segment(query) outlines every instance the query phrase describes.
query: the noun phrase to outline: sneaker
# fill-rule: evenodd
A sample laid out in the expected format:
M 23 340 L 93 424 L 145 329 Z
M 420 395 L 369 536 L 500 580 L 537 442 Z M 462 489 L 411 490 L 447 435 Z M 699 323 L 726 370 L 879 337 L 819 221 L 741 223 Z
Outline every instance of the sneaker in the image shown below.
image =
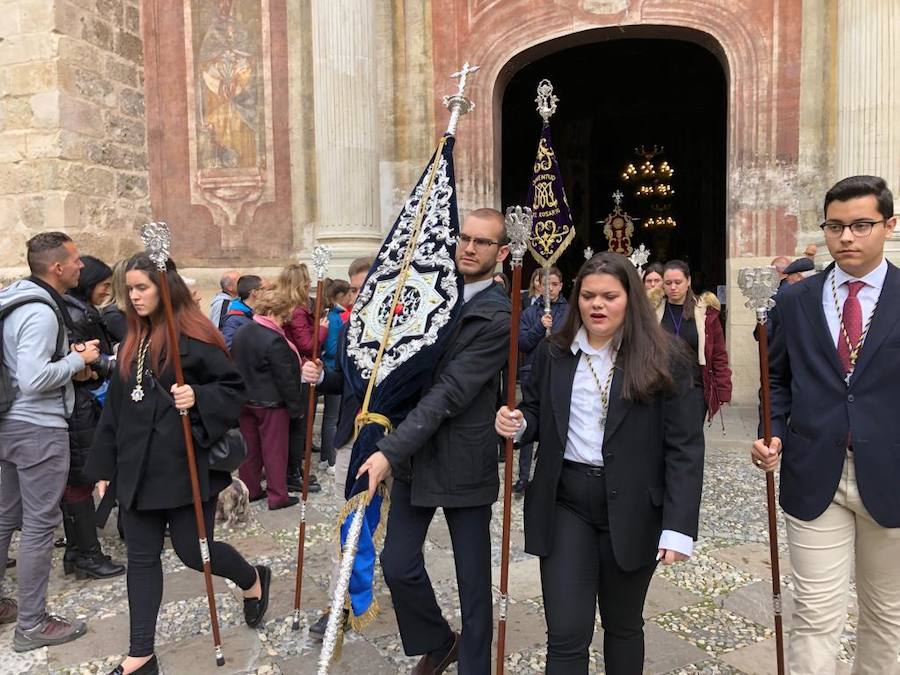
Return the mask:
M 14 633 L 13 646 L 14 650 L 20 653 L 46 646 L 60 645 L 74 640 L 86 634 L 86 623 L 78 620 L 71 621 L 54 614 L 46 614 L 43 620 L 33 628 L 24 630 L 17 626 Z
M 336 474 L 336 470 L 334 465 L 329 465 L 326 471 L 327 474 L 331 476 L 335 476 Z
M 11 598 L 0 598 L 0 624 L 5 624 L 14 622 L 17 617 L 17 602 Z
M 319 471 L 322 472 L 326 472 L 329 466 L 328 461 L 326 460 L 321 460 L 319 464 Z
M 322 613 L 316 622 L 309 628 L 309 637 L 314 640 L 321 641 L 324 637 L 327 627 L 330 610 L 327 610 Z M 348 609 L 344 609 L 344 631 L 346 632 L 350 630 L 349 611 Z

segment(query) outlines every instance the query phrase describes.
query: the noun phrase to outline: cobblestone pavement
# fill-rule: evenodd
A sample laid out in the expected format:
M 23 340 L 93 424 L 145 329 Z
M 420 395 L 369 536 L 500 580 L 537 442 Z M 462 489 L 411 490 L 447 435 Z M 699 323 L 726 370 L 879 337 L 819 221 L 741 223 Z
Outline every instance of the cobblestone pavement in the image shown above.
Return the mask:
M 718 424 L 709 430 L 700 540 L 692 560 L 660 570 L 655 574 L 646 605 L 646 672 L 674 674 L 715 673 L 726 675 L 775 673 L 774 633 L 772 628 L 764 479 L 748 460 L 746 439 L 753 433 L 753 411 L 731 409 L 726 418 L 726 437 Z M 300 632 L 290 630 L 299 508 L 268 512 L 263 501 L 253 504 L 249 523 L 232 529 L 219 525 L 216 537 L 231 543 L 253 562 L 270 564 L 274 571 L 271 601 L 265 624 L 255 631 L 244 626 L 239 590 L 219 579 L 215 586 L 227 666 L 215 668 L 202 575 L 184 568 L 169 548 L 164 552 L 165 592 L 157 630 L 157 651 L 166 675 L 315 673 L 320 645 L 308 641 L 307 630 L 325 604 L 330 561 L 330 540 L 339 504 L 331 495 L 331 478 L 319 471 L 324 492 L 310 497 L 303 602 L 305 621 Z M 28 673 L 43 674 L 107 673 L 119 662 L 128 644 L 128 617 L 125 580 L 79 581 L 63 576 L 57 548 L 49 591 L 49 611 L 88 620 L 89 634 L 70 644 L 20 655 L 11 651 L 12 626 L 0 626 L 0 675 Z M 507 631 L 507 673 L 543 673 L 545 635 L 537 560 L 523 552 L 522 499 L 513 499 L 509 621 Z M 381 615 L 363 635 L 349 634 L 340 660 L 331 673 L 407 673 L 417 660 L 403 655 L 388 591 L 379 580 Z M 459 611 L 449 534 L 439 512 L 425 545 L 428 570 L 448 619 L 458 627 Z M 855 593 L 843 636 L 838 673 L 849 673 L 856 621 Z M 495 589 L 499 579 L 501 504 L 497 504 L 493 517 Z M 785 593 L 786 625 L 790 626 L 790 568 L 783 545 L 781 563 Z M 124 547 L 112 530 L 103 536 L 105 551 L 118 560 L 125 559 Z M 592 648 L 592 673 L 602 673 L 602 632 L 598 624 Z M 14 589 L 15 568 L 3 584 L 7 594 Z

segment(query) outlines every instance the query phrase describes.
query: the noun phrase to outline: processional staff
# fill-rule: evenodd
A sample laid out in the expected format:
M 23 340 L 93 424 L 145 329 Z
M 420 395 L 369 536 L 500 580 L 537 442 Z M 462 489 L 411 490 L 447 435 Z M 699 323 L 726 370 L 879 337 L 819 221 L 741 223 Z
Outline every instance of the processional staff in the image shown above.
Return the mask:
M 527 248 L 527 243 L 531 230 L 533 217 L 532 210 L 526 207 L 517 206 L 506 209 L 506 229 L 510 242 L 512 275 L 511 290 L 511 324 L 507 378 L 507 406 L 511 411 L 516 405 L 517 365 L 519 327 L 521 308 L 521 298 L 522 261 Z M 505 444 L 502 545 L 501 554 L 500 594 L 499 598 L 496 669 L 497 674 L 501 675 L 504 671 L 506 626 L 508 609 L 508 577 L 510 538 L 512 469 L 514 440 L 507 437 Z
M 765 445 L 770 446 L 772 440 L 771 417 L 771 399 L 768 362 L 768 337 L 766 326 L 768 311 L 774 307 L 775 303 L 772 297 L 778 286 L 778 275 L 774 267 L 743 268 L 739 271 L 738 284 L 743 294 L 747 299 L 745 306 L 755 311 L 757 324 L 756 328 L 759 352 L 761 412 Z M 772 580 L 772 595 L 776 640 L 777 675 L 784 675 L 784 661 L 781 593 L 774 477 L 772 471 L 766 471 L 766 484 L 769 540 Z
M 317 398 L 315 389 L 316 384 L 312 382 L 309 386 L 304 461 L 304 470 L 302 488 L 301 515 L 299 529 L 297 560 L 292 628 L 295 631 L 300 629 L 300 611 L 304 557 L 307 501 L 311 467 L 311 453 L 314 421 Z M 312 262 L 317 281 L 313 328 L 312 359 L 315 363 L 319 356 L 319 324 L 321 315 L 324 287 L 324 280 L 332 255 L 331 247 L 319 245 L 312 250 Z
M 185 384 L 180 354 L 178 347 L 179 342 L 167 276 L 167 265 L 171 242 L 170 230 L 166 223 L 161 221 L 146 224 L 142 227 L 140 235 L 148 256 L 157 268 L 157 279 L 164 311 L 169 344 L 172 350 L 171 357 L 177 385 L 181 387 Z M 208 543 L 203 513 L 191 424 L 188 415 L 188 409 L 179 410 L 181 419 L 189 472 L 193 504 L 199 540 L 199 544 L 215 650 L 216 665 L 221 666 L 225 665 L 213 586 Z

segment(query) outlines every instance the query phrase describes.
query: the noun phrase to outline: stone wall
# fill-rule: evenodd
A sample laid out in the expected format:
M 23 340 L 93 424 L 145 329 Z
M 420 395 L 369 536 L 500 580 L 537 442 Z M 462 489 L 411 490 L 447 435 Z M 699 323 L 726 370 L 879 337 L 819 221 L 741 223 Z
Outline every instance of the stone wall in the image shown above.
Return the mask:
M 95 254 L 111 262 L 137 248 L 136 227 L 149 216 L 146 139 L 144 122 L 143 61 L 138 0 L 21 0 L 4 3 L 0 25 L 0 241 L 0 267 L 7 278 L 16 275 L 24 262 L 24 243 L 31 235 L 44 230 L 64 230 L 74 237 L 83 253 Z

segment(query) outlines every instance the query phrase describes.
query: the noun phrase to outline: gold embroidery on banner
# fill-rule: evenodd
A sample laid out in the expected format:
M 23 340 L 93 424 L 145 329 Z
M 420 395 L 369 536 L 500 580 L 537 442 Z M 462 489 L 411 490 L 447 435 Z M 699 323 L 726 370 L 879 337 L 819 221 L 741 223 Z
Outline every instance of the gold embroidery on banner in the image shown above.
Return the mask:
M 535 187 L 533 203 L 533 210 L 537 211 L 538 209 L 554 208 L 558 207 L 558 202 L 552 189 L 553 183 L 551 180 L 546 182 L 538 182 L 533 186 Z
M 552 168 L 553 160 L 555 154 L 553 150 L 547 146 L 546 138 L 541 138 L 539 142 L 538 154 L 534 166 L 534 173 L 538 173 L 542 171 L 548 171 Z

